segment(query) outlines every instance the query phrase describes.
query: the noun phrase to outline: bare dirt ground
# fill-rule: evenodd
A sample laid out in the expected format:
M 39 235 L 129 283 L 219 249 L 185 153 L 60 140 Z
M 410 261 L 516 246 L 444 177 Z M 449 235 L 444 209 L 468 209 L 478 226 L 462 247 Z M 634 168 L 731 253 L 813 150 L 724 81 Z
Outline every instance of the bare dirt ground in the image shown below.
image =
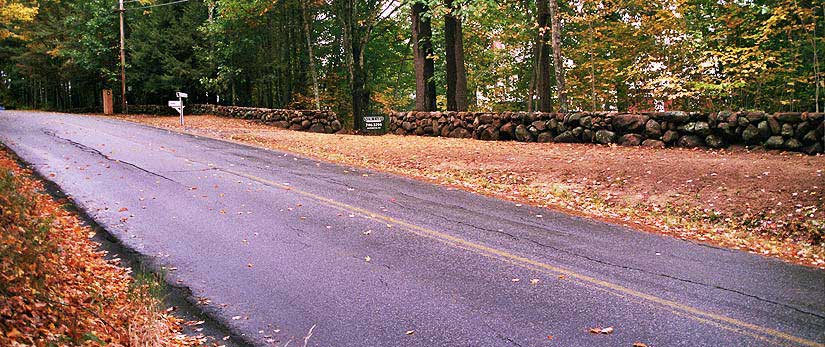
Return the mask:
M 582 144 L 487 142 L 477 140 L 390 135 L 380 136 L 333 135 L 289 131 L 251 121 L 207 116 L 188 116 L 186 129 L 180 129 L 177 117 L 134 116 L 117 116 L 123 119 L 153 126 L 296 153 L 323 160 L 388 172 L 519 202 L 561 210 L 565 212 L 627 225 L 639 229 L 761 254 L 815 267 L 825 267 L 825 156 L 809 156 L 796 153 L 739 150 L 656 149 Z

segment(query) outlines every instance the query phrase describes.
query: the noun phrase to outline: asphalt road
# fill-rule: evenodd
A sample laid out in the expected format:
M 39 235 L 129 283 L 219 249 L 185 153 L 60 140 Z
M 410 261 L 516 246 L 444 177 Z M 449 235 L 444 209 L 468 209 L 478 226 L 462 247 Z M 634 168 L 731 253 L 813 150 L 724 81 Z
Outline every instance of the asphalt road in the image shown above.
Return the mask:
M 167 267 L 169 280 L 189 287 L 196 296 L 210 299 L 209 311 L 255 345 L 305 346 L 632 346 L 636 341 L 652 346 L 825 346 L 825 271 L 793 265 L 756 255 L 693 243 L 481 196 L 390 175 L 326 163 L 290 154 L 186 135 L 115 120 L 62 114 L 3 111 L 0 115 L 0 140 L 55 183 L 92 217 L 127 245 Z M 612 334 L 591 334 L 590 327 L 614 328 Z

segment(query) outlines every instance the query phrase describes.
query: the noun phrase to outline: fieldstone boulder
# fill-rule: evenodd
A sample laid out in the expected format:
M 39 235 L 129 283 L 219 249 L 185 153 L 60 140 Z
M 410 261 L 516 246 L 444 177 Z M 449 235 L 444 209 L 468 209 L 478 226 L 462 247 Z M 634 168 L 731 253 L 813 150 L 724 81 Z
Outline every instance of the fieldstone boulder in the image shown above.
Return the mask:
M 784 112 L 782 113 L 777 113 L 776 116 L 780 122 L 787 123 L 798 123 L 802 121 L 802 113 L 796 112 Z
M 685 124 L 684 124 L 677 127 L 677 131 L 678 130 L 684 133 L 694 133 L 696 123 L 694 122 L 690 122 Z
M 793 137 L 794 135 L 794 129 L 792 125 L 787 123 L 786 123 L 782 125 L 781 135 L 784 137 Z
M 665 148 L 665 144 L 663 141 L 651 139 L 647 139 L 643 141 L 641 145 L 645 147 L 656 148 Z
M 702 141 L 701 138 L 695 135 L 685 135 L 681 137 L 680 137 L 677 143 L 677 146 L 682 147 L 689 148 L 693 148 L 698 147 L 702 145 Z
M 709 148 L 720 148 L 724 146 L 724 142 L 719 136 L 715 135 L 709 135 L 705 137 L 705 142 Z
M 685 112 L 681 111 L 670 111 L 668 112 L 664 112 L 662 117 L 667 120 L 677 122 L 685 122 L 689 120 L 690 118 L 689 114 Z
M 814 130 L 811 130 L 805 134 L 802 140 L 803 144 L 809 145 L 815 143 L 819 141 L 819 138 Z
M 678 139 L 680 135 L 677 131 L 669 130 L 663 134 L 662 139 L 665 143 L 672 143 L 678 140 Z
M 503 125 L 499 128 L 500 135 L 503 139 L 508 140 L 513 138 L 514 130 L 515 127 L 512 122 L 508 122 Z
M 758 123 L 757 127 L 760 139 L 761 138 L 768 138 L 771 134 L 771 130 L 768 121 L 762 121 Z
M 527 128 L 523 125 L 519 124 L 515 129 L 515 138 L 519 141 L 524 142 L 528 142 L 532 141 L 532 136 L 529 132 Z
M 752 125 L 748 125 L 742 132 L 742 137 L 745 142 L 750 143 L 755 142 L 760 139 L 759 138 L 759 132 L 758 128 Z
M 492 127 L 488 127 L 480 131 L 479 138 L 480 140 L 491 141 L 495 141 L 499 139 L 499 131 Z
M 813 129 L 809 122 L 805 121 L 801 123 L 799 123 L 796 127 L 795 134 L 800 135 L 806 134 L 809 131 Z
M 783 140 L 782 136 L 774 135 L 776 136 L 771 136 L 764 144 L 766 148 L 773 149 L 781 149 L 784 143 L 784 138 Z
M 748 112 L 744 115 L 751 123 L 759 121 L 763 119 L 765 114 L 764 112 Z
M 583 133 L 584 129 L 583 127 L 577 127 L 571 130 L 571 131 L 574 137 L 579 138 L 582 133 Z
M 725 134 L 733 136 L 736 132 L 736 126 L 734 125 L 730 125 L 732 124 L 727 122 L 723 122 L 718 124 L 718 128 L 722 130 Z
M 535 121 L 532 123 L 532 127 L 536 129 L 536 131 L 540 132 L 546 130 L 546 122 L 542 121 Z
M 565 131 L 554 138 L 554 142 L 569 143 L 576 142 L 577 137 L 574 135 L 572 131 Z
M 549 132 L 543 132 L 537 135 L 537 142 L 543 143 L 552 142 L 554 138 L 553 134 Z
M 790 138 L 792 139 L 786 140 L 784 145 L 785 149 L 795 151 L 799 150 L 802 146 L 802 144 L 796 139 L 794 138 Z
M 595 134 L 595 142 L 603 144 L 607 144 L 615 142 L 616 137 L 615 133 L 608 130 L 598 130 Z
M 638 146 L 641 144 L 642 140 L 642 136 L 641 135 L 630 133 L 632 134 L 626 134 L 620 137 L 619 141 L 617 142 L 621 145 L 626 146 Z
M 582 132 L 581 137 L 582 141 L 584 141 L 586 143 L 593 143 L 594 134 L 596 133 L 590 129 L 586 129 Z
M 661 136 L 662 134 L 662 129 L 660 123 L 655 120 L 651 119 L 647 121 L 645 125 L 645 129 L 644 133 L 646 137 L 651 138 L 657 138 Z
M 802 152 L 806 153 L 807 154 L 812 155 L 823 152 L 823 148 L 821 143 L 816 143 L 802 148 Z
M 649 117 L 644 115 L 626 114 L 621 114 L 613 117 L 612 121 L 613 129 L 622 132 L 626 132 L 633 133 L 638 131 L 642 129 L 645 125 L 649 119 Z
M 781 126 L 778 120 L 775 116 L 772 115 L 767 117 L 767 121 L 773 135 L 777 135 L 780 134 L 781 130 Z
M 579 120 L 579 124 L 583 127 L 587 128 L 591 128 L 592 126 L 592 118 L 589 116 L 584 116 Z
M 699 121 L 701 122 L 696 122 L 694 126 L 694 132 L 699 135 L 704 136 L 708 136 L 711 132 L 709 124 L 707 122 L 703 122 Z
M 467 129 L 460 127 L 453 129 L 449 134 L 448 137 L 457 138 L 468 138 L 472 137 L 472 135 Z
M 323 124 L 319 123 L 314 123 L 309 127 L 309 131 L 312 132 L 319 133 L 323 133 L 325 132 L 325 128 Z
M 330 125 L 333 130 L 333 131 L 337 131 L 341 129 L 342 129 L 342 125 L 339 120 L 335 119 L 337 120 L 333 120 Z

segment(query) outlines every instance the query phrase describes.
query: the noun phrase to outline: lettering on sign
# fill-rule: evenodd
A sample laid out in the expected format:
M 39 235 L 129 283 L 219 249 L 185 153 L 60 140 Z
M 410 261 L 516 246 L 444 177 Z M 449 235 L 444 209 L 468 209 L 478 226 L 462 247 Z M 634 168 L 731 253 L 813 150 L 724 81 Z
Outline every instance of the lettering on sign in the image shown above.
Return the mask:
M 385 118 L 385 116 L 365 116 L 364 119 L 365 129 L 368 130 L 382 130 Z
M 174 108 L 178 108 L 182 106 L 182 102 L 179 100 L 170 100 L 172 101 L 168 101 L 168 106 Z

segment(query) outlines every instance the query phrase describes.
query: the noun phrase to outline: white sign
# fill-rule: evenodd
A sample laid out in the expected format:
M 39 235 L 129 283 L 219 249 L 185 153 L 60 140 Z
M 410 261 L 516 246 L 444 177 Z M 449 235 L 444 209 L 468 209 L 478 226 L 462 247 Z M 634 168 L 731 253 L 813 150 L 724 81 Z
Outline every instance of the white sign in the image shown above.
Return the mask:
M 186 93 L 180 92 L 176 92 L 176 97 L 183 98 L 188 98 L 188 94 Z
M 182 102 L 179 100 L 170 100 L 172 101 L 168 101 L 168 106 L 174 108 L 178 108 L 182 106 Z

